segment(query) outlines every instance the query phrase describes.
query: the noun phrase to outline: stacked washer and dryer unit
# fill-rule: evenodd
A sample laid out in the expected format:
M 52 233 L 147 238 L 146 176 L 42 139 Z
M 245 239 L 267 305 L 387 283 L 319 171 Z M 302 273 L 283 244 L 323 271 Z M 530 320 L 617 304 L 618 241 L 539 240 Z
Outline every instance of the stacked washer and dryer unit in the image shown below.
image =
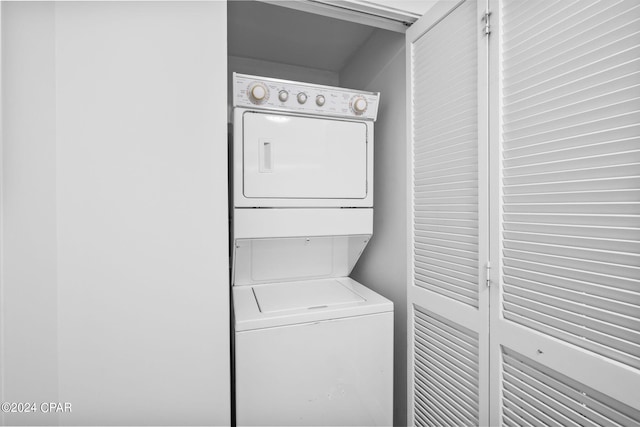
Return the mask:
M 348 276 L 373 234 L 373 123 L 376 117 L 379 94 L 233 73 L 234 134 L 233 151 L 233 255 L 232 288 L 234 323 L 236 425 L 392 425 L 393 353 L 393 304 Z

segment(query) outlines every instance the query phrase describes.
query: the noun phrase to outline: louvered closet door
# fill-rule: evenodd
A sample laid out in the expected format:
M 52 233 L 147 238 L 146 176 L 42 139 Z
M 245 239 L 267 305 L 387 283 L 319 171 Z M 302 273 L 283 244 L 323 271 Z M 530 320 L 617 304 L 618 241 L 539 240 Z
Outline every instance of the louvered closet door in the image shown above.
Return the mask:
M 470 426 L 488 423 L 488 294 L 484 281 L 484 269 L 488 249 L 486 209 L 488 205 L 487 188 L 487 107 L 486 86 L 477 84 L 479 79 L 486 79 L 487 49 L 481 17 L 487 5 L 468 0 L 457 5 L 449 1 L 440 3 L 407 31 L 408 131 L 411 146 L 409 162 L 409 250 L 408 282 L 409 377 L 408 381 L 409 423 L 420 426 Z
M 492 187 L 500 190 L 492 201 L 495 217 L 492 238 L 492 260 L 500 261 L 493 273 L 500 286 L 492 288 L 491 340 L 492 362 L 492 424 L 517 425 L 640 425 L 640 1 L 548 0 L 529 2 L 506 0 L 491 6 L 502 30 L 490 43 L 502 53 L 491 60 L 494 69 L 501 68 L 495 99 L 501 103 L 501 124 L 492 128 L 492 140 L 499 141 L 491 155 L 493 165 Z

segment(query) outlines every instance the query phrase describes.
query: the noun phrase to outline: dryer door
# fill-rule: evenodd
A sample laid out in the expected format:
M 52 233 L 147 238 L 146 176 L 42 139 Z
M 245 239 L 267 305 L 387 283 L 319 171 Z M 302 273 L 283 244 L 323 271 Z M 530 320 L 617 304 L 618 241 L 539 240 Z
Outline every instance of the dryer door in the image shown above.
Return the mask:
M 243 194 L 245 198 L 266 199 L 363 199 L 367 197 L 367 149 L 367 125 L 362 122 L 343 120 L 303 117 L 292 115 L 255 112 L 248 111 L 243 114 Z

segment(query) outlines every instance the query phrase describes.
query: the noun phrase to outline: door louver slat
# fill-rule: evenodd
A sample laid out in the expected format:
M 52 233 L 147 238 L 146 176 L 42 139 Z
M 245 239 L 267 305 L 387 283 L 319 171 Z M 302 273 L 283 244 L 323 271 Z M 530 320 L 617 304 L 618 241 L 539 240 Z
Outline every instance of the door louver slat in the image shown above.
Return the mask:
M 476 333 L 414 305 L 414 336 L 415 378 L 414 391 L 420 398 L 415 400 L 415 425 L 433 426 L 450 425 L 478 425 L 478 338 Z

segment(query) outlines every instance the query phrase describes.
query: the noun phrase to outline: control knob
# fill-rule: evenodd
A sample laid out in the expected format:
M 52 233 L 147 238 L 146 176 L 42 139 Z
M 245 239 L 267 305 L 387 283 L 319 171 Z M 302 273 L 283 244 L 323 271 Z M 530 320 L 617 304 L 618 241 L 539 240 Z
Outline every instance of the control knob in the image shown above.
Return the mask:
M 297 96 L 297 100 L 299 104 L 303 104 L 306 103 L 307 99 L 307 95 L 303 92 L 299 92 Z
M 269 96 L 269 90 L 263 83 L 257 82 L 253 82 L 249 87 L 248 92 L 250 101 L 255 104 L 262 104 L 268 100 Z
M 367 99 L 361 96 L 355 96 L 351 101 L 351 107 L 353 112 L 357 115 L 361 115 L 367 110 L 368 104 Z
M 285 90 L 281 90 L 279 93 L 278 97 L 281 102 L 285 102 L 287 101 L 289 97 L 289 93 Z
M 326 101 L 324 96 L 322 95 L 318 95 L 316 98 L 316 104 L 321 107 L 325 104 Z

